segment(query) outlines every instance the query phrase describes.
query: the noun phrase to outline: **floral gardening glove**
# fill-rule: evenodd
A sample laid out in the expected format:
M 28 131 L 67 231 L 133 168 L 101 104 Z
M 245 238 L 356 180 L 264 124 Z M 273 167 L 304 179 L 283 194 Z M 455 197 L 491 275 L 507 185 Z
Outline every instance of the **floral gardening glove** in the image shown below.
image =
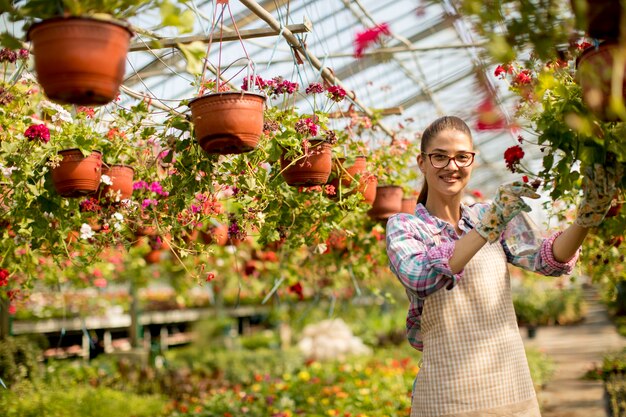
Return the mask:
M 496 242 L 505 228 L 507 223 L 522 211 L 530 212 L 531 208 L 523 201 L 521 197 L 527 197 L 535 199 L 540 197 L 531 185 L 519 181 L 499 186 L 495 199 L 488 210 L 484 214 L 480 222 L 476 225 L 475 230 L 490 243 Z
M 613 197 L 616 193 L 616 184 L 622 175 L 622 170 L 620 165 L 614 166 L 606 166 L 599 164 L 595 164 L 592 166 L 587 166 L 584 170 L 584 175 L 582 184 L 583 192 L 583 197 L 578 207 L 575 223 L 580 226 L 588 228 L 598 226 L 602 221 L 610 208 Z

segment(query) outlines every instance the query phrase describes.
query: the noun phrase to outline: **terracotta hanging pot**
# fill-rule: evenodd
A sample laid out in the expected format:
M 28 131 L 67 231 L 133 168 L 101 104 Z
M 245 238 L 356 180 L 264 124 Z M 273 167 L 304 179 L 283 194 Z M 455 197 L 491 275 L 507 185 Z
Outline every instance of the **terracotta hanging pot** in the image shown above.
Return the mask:
M 415 210 L 417 203 L 417 197 L 412 197 L 408 198 L 403 198 L 401 204 L 401 212 L 404 213 L 411 214 L 415 214 Z
M 600 119 L 606 121 L 620 121 L 621 119 L 610 109 L 611 91 L 611 83 L 614 66 L 614 56 L 620 47 L 618 43 L 609 43 L 601 43 L 598 48 L 593 47 L 586 49 L 578 59 L 576 75 L 583 92 L 583 99 L 585 103 L 594 114 Z M 622 100 L 626 99 L 626 78 L 622 78 Z
M 383 220 L 388 218 L 394 214 L 401 212 L 402 208 L 403 189 L 399 186 L 387 185 L 377 186 L 376 197 L 372 207 L 368 212 L 371 217 L 378 220 Z
M 134 169 L 132 167 L 125 165 L 113 165 L 109 166 L 103 165 L 102 170 L 102 175 L 107 175 L 111 181 L 111 185 L 102 184 L 100 191 L 100 199 L 112 202 L 117 202 L 128 199 L 132 196 L 133 188 Z
M 623 10 L 619 0 L 571 0 L 570 2 L 580 28 L 584 30 L 589 37 L 597 39 L 610 39 L 615 40 L 619 38 L 620 30 L 620 21 Z
M 144 256 L 144 260 L 149 264 L 154 264 L 160 262 L 162 253 L 162 249 L 153 249 L 145 255 Z
M 340 158 L 339 162 L 344 168 L 336 167 L 336 173 L 337 177 L 331 181 L 330 185 L 333 185 L 337 194 L 339 193 L 339 178 L 341 178 L 341 187 L 350 187 L 353 178 L 360 174 L 358 190 L 357 191 L 362 194 L 365 202 L 371 205 L 375 199 L 377 182 L 377 178 L 372 174 L 367 171 L 366 160 L 366 156 L 357 156 L 353 165 L 348 167 L 344 166 L 345 158 Z
M 89 156 L 85 157 L 79 149 L 69 149 L 58 152 L 63 158 L 57 167 L 53 168 L 51 172 L 53 184 L 57 193 L 64 197 L 80 197 L 93 194 L 98 190 L 100 184 L 102 164 L 102 154 L 98 151 L 93 151 Z
M 263 116 L 265 97 L 259 94 L 244 92 L 224 92 L 215 93 L 192 99 L 189 104 L 196 139 L 204 151 L 210 154 L 237 154 L 247 152 L 256 148 L 263 130 Z
M 224 246 L 227 245 L 229 240 L 228 235 L 228 225 L 221 224 L 217 226 L 212 226 L 207 229 L 207 231 L 202 231 L 201 234 L 202 239 L 205 244 L 216 244 L 220 246 Z
M 332 152 L 331 154 L 332 145 L 323 140 L 310 140 L 310 145 L 308 155 L 299 158 L 295 160 L 286 158 L 282 155 L 280 160 L 282 176 L 289 186 L 312 186 L 326 184 L 330 175 L 332 167 Z
M 103 105 L 113 100 L 117 95 L 125 73 L 126 58 L 132 33 L 128 28 L 112 22 L 80 17 L 60 17 L 45 20 L 31 26 L 27 33 L 27 38 L 32 44 L 37 78 L 45 93 L 51 100 L 65 104 L 90 105 Z

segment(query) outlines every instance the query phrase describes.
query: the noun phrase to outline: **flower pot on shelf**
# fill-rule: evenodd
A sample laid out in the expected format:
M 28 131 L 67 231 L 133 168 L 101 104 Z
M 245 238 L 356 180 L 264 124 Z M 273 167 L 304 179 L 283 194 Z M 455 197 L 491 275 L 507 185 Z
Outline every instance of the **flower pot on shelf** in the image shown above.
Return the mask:
M 45 93 L 51 100 L 65 104 L 90 105 L 103 105 L 113 100 L 117 95 L 125 73 L 126 58 L 132 33 L 129 29 L 117 23 L 90 18 L 74 17 L 60 17 L 44 20 L 31 26 L 26 37 L 32 44 L 37 78 Z
M 191 100 L 189 104 L 196 139 L 204 151 L 210 154 L 237 154 L 247 152 L 256 148 L 263 130 L 263 116 L 265 97 L 259 94 L 243 92 L 223 92 L 205 95 Z
M 63 158 L 57 167 L 53 168 L 51 172 L 53 184 L 57 193 L 64 197 L 80 197 L 93 194 L 98 190 L 100 184 L 102 164 L 102 154 L 98 151 L 94 151 L 89 155 L 85 157 L 79 149 L 69 149 L 58 152 Z
M 383 185 L 381 186 L 377 186 L 376 197 L 372 206 L 368 213 L 371 217 L 377 220 L 384 220 L 397 213 L 401 212 L 402 208 L 403 189 L 399 186 L 389 185 Z
M 280 160 L 282 176 L 289 186 L 312 186 L 326 184 L 330 175 L 332 167 L 332 155 L 331 151 L 332 145 L 322 140 L 310 140 L 310 145 L 307 155 L 302 156 L 294 160 L 287 158 L 283 155 Z
M 125 165 L 114 165 L 108 166 L 104 165 L 102 168 L 102 175 L 107 175 L 111 181 L 111 185 L 102 184 L 100 191 L 100 199 L 112 202 L 118 202 L 126 199 L 130 199 L 133 191 L 133 184 L 134 170 L 132 167 Z
M 588 108 L 600 119 L 606 121 L 617 121 L 622 120 L 610 109 L 611 93 L 611 82 L 613 74 L 614 60 L 614 56 L 620 47 L 618 43 L 605 42 L 599 45 L 598 48 L 593 47 L 587 48 L 578 59 L 576 75 L 582 89 L 583 99 Z M 626 96 L 626 78 L 622 77 L 622 101 Z

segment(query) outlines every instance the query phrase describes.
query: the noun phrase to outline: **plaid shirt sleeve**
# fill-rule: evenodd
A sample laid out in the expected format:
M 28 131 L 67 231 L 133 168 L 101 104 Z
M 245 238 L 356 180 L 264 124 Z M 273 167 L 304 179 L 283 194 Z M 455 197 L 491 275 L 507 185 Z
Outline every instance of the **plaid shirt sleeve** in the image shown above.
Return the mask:
M 452 289 L 462 277 L 463 271 L 453 275 L 449 265 L 449 260 L 453 253 L 455 245 L 454 241 L 443 242 L 436 245 L 425 229 L 417 217 L 404 214 L 393 215 L 388 221 L 386 228 L 387 253 L 390 261 L 390 268 L 407 290 L 421 298 L 425 297 L 444 287 L 448 289 Z
M 544 239 L 536 252 L 522 256 L 514 256 L 511 252 L 504 241 L 501 241 L 509 263 L 527 270 L 532 271 L 547 276 L 559 276 L 571 273 L 580 255 L 580 248 L 570 260 L 564 263 L 557 261 L 554 257 L 552 247 L 554 241 L 563 231 L 559 231 Z

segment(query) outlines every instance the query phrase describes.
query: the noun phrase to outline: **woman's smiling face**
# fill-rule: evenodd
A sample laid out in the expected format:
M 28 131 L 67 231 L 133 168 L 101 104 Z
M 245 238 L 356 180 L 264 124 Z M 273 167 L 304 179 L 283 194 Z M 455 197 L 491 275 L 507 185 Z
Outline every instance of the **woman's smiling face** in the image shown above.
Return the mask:
M 465 167 L 459 167 L 454 159 L 450 160 L 448 164 L 443 168 L 435 168 L 431 163 L 428 154 L 433 155 L 433 161 L 440 160 L 445 160 L 444 155 L 452 158 L 460 154 L 473 152 L 473 146 L 471 138 L 465 133 L 455 129 L 445 129 L 430 140 L 427 148 L 423 150 L 417 157 L 420 170 L 423 173 L 428 184 L 428 193 L 435 193 L 445 196 L 452 196 L 462 192 L 468 184 L 472 169 L 472 165 Z

